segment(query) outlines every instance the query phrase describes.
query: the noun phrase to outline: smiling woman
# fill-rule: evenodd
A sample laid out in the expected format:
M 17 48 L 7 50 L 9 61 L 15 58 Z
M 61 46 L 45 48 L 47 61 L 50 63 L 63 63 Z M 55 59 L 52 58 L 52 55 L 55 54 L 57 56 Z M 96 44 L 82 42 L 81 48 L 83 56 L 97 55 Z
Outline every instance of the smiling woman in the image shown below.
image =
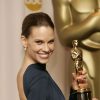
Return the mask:
M 31 33 L 29 37 L 28 38 L 27 40 L 24 36 L 21 37 L 22 39 L 23 44 L 26 49 L 27 56 L 29 57 L 33 64 L 34 63 L 38 62 L 41 63 L 47 63 L 48 61 L 49 56 L 51 55 L 54 49 L 54 33 L 52 28 L 48 26 L 43 26 L 39 27 L 35 27 L 31 28 Z
M 50 56 L 54 50 L 54 42 L 55 38 L 54 29 L 54 25 L 50 18 L 47 14 L 41 13 L 34 13 L 36 14 L 31 14 L 26 17 L 23 22 L 22 29 L 21 39 L 22 41 L 23 46 L 25 49 L 25 56 L 23 62 L 23 63 L 20 70 L 19 71 L 17 79 L 19 94 L 21 100 L 25 100 L 26 98 L 30 100 L 31 99 L 35 96 L 33 95 L 30 96 L 28 92 L 28 96 L 27 94 L 27 90 L 31 90 L 29 89 L 30 85 L 26 87 L 25 87 L 27 82 L 28 84 L 27 78 L 24 78 L 24 81 L 23 79 L 24 75 L 25 77 L 27 72 L 28 72 L 27 69 L 29 70 L 31 69 L 30 66 L 31 64 L 31 67 L 35 68 L 36 65 L 37 66 L 44 67 L 40 65 L 44 64 L 45 65 L 48 61 Z M 27 77 L 31 78 L 29 77 L 34 77 L 34 74 L 31 76 L 31 73 L 30 72 L 27 76 Z M 38 77 L 36 78 L 40 77 L 41 73 Z M 24 92 L 25 90 L 25 94 L 24 96 Z M 32 71 L 34 72 L 35 69 Z M 37 73 L 38 75 L 38 70 Z M 30 83 L 30 80 L 29 81 Z M 31 94 L 31 91 L 30 92 Z
M 54 50 L 55 40 L 54 25 L 51 19 L 47 14 L 40 12 L 38 13 L 31 14 L 27 16 L 26 17 L 23 22 L 22 27 L 22 31 L 21 38 L 22 44 L 25 49 L 25 53 L 22 65 L 18 73 L 17 78 L 17 82 L 19 94 L 20 100 L 65 100 L 65 98 L 62 92 L 58 86 L 52 78 L 46 69 L 46 64 L 48 61 L 50 57 Z M 75 100 L 75 98 L 73 99 L 69 99 L 71 100 Z M 77 81 L 76 78 L 75 80 Z

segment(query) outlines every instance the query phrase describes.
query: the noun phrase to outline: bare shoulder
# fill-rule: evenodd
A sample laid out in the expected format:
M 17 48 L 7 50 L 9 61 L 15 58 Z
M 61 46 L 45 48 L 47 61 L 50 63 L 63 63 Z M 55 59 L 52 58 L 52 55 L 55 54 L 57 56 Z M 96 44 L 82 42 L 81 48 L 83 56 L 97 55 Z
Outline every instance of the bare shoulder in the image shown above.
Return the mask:
M 17 86 L 19 94 L 20 100 L 26 100 L 26 97 L 24 93 L 23 84 L 23 76 L 26 69 L 22 67 L 21 67 L 17 75 Z

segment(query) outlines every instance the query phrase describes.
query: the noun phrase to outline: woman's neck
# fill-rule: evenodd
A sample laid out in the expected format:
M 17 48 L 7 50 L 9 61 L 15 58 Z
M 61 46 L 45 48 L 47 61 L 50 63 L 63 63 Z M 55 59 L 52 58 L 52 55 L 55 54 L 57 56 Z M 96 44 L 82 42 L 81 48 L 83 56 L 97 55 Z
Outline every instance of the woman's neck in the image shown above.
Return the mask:
M 26 53 L 25 55 L 22 63 L 22 67 L 27 67 L 31 64 L 35 63 L 35 61 L 33 61 Z

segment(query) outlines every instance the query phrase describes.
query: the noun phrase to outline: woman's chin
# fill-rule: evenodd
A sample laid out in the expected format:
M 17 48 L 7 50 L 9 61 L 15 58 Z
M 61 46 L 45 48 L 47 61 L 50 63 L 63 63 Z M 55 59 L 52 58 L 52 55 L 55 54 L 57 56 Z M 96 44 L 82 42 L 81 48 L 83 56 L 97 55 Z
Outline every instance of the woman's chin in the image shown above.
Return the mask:
M 48 63 L 48 59 L 43 59 L 39 61 L 39 63 L 44 64 Z

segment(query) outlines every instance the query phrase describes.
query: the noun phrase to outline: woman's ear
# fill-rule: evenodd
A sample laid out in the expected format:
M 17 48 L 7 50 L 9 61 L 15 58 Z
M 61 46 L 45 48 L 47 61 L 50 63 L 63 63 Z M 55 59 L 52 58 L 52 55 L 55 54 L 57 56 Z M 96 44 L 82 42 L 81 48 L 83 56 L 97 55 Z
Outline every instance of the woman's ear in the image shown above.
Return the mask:
M 27 47 L 27 38 L 25 36 L 21 35 L 21 40 L 24 48 L 26 49 Z

